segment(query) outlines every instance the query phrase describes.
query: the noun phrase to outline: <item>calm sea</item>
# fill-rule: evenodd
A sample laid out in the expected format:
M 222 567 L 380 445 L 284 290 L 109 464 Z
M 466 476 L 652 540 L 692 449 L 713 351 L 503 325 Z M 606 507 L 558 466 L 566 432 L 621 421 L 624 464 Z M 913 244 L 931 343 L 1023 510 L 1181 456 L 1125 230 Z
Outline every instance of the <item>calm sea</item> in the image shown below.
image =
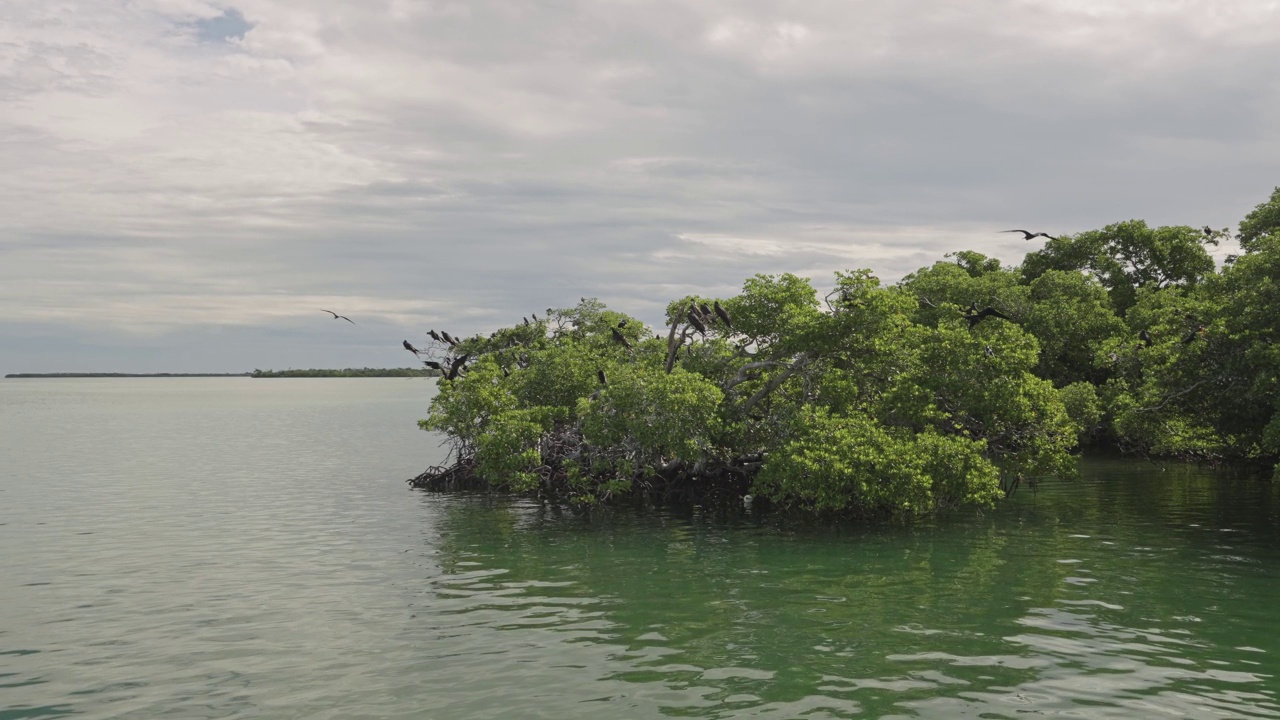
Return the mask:
M 435 389 L 429 379 L 216 379 L 0 380 L 0 719 L 71 715 L 87 718 L 851 718 L 1280 718 L 1280 490 L 1264 480 L 1192 468 L 1129 461 L 1089 462 L 1082 481 L 1022 492 L 995 512 L 967 512 L 905 527 L 812 526 L 747 515 L 731 520 L 693 513 L 615 512 L 586 519 L 522 501 L 431 495 L 407 490 L 404 480 L 442 457 L 438 439 L 415 428 Z

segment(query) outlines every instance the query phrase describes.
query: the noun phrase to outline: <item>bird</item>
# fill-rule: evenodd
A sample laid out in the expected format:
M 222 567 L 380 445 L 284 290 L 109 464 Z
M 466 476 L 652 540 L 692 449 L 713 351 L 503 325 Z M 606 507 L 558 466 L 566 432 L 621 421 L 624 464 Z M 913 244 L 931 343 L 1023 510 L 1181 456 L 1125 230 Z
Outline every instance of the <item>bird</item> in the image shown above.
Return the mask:
M 700 315 L 705 318 L 709 318 L 712 314 L 711 308 L 705 303 L 701 303 L 699 307 Z
M 456 378 L 463 365 L 470 356 L 468 353 L 455 359 L 450 366 L 446 379 L 451 380 Z
M 1205 235 L 1208 236 L 1212 235 L 1214 231 L 1211 227 L 1206 225 L 1202 230 Z
M 443 338 L 433 329 L 428 332 L 428 334 L 431 338 L 438 342 L 443 342 Z
M 617 328 L 621 329 L 626 327 L 628 323 L 628 319 L 623 319 L 617 324 Z
M 1149 348 L 1152 343 L 1152 339 L 1149 333 L 1145 328 L 1139 332 L 1139 338 L 1144 348 Z
M 534 322 L 538 322 L 538 317 L 537 319 L 536 313 L 532 313 L 531 311 L 531 315 L 534 321 Z
M 970 313 L 962 316 L 969 322 L 970 328 L 975 326 L 982 320 L 987 317 L 992 316 L 1011 321 L 1011 318 L 992 307 L 987 307 L 980 311 L 976 311 L 976 305 L 971 305 L 970 309 Z
M 717 299 L 714 303 L 714 313 L 724 322 L 727 327 L 732 328 L 732 322 L 729 314 L 720 304 Z
M 403 340 L 403 347 L 407 350 L 415 354 L 415 355 L 419 355 L 419 351 L 407 340 Z
M 705 336 L 706 328 L 704 324 L 698 316 L 692 309 L 687 314 L 687 318 L 692 326 Z
M 702 313 L 701 309 L 699 308 L 697 304 L 691 301 L 689 307 L 689 312 L 696 316 L 701 317 Z
M 1051 240 L 1055 240 L 1058 239 L 1044 232 L 1037 232 L 1033 233 L 1029 231 L 1020 229 L 1010 229 L 1012 230 L 999 231 L 1004 233 L 1015 232 L 1021 233 L 1024 235 L 1024 239 L 1029 241 L 1037 237 L 1044 237 Z
M 1202 334 L 1203 334 L 1206 329 L 1205 325 L 1199 325 L 1196 329 L 1191 331 L 1188 335 L 1183 338 L 1181 342 L 1185 345 L 1189 344 Z
M 435 370 L 440 371 L 444 371 L 440 362 L 434 361 L 426 360 L 428 361 L 423 361 L 424 365 Z
M 441 331 L 441 335 L 444 341 L 448 343 L 452 346 L 456 346 L 459 342 L 445 331 Z
M 617 342 L 621 344 L 627 349 L 631 349 L 631 345 L 624 335 L 616 328 L 611 328 L 612 337 Z
M 603 386 L 607 385 L 607 378 L 605 373 L 601 368 L 597 373 L 599 384 Z
M 522 317 L 523 321 L 523 324 L 526 326 L 530 325 L 530 322 L 527 316 L 523 316 L 525 317 Z
M 351 319 L 343 315 L 340 315 L 330 310 L 321 309 L 321 311 L 329 313 L 333 315 L 333 319 L 338 319 L 340 318 L 345 320 L 352 324 L 356 324 Z

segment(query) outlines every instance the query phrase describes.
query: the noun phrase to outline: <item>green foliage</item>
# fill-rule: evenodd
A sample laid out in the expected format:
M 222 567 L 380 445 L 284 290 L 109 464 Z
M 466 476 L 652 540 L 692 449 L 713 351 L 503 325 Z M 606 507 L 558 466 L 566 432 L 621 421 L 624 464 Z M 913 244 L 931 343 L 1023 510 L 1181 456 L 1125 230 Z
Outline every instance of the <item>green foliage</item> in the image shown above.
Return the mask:
M 444 433 L 453 444 L 458 465 L 432 478 L 469 474 L 494 488 L 593 503 L 624 497 L 738 498 L 747 492 L 789 506 L 870 516 L 913 516 L 963 504 L 985 505 L 1024 480 L 1075 475 L 1071 450 L 1080 443 L 1112 443 L 1122 449 L 1183 457 L 1254 460 L 1274 464 L 1280 457 L 1280 234 L 1276 233 L 1280 190 L 1240 224 L 1248 252 L 1217 273 L 1207 250 L 1223 233 L 1129 221 L 1050 241 L 1013 270 L 973 250 L 958 252 L 885 288 L 867 269 L 837 273 L 834 285 L 821 297 L 809 280 L 789 274 L 753 276 L 733 298 L 686 296 L 667 305 L 664 327 L 655 330 L 592 299 L 486 336 L 427 346 L 429 355 L 459 375 L 443 379 L 423 428 Z
M 1083 271 L 1097 278 L 1109 293 L 1112 305 L 1121 316 L 1136 302 L 1138 290 L 1145 287 L 1161 289 L 1173 286 L 1191 286 L 1213 271 L 1214 263 L 1204 245 L 1217 243 L 1215 236 L 1206 236 L 1202 230 L 1185 226 L 1150 227 L 1140 219 L 1111 224 L 1104 228 L 1048 241 L 1042 250 L 1027 255 L 1022 266 L 1023 281 L 1029 282 L 1052 270 L 1075 272 Z
M 1268 201 L 1260 204 L 1240 222 L 1238 239 L 1242 248 L 1248 251 L 1252 251 L 1262 237 L 1280 235 L 1280 191 L 1280 187 L 1276 187 Z

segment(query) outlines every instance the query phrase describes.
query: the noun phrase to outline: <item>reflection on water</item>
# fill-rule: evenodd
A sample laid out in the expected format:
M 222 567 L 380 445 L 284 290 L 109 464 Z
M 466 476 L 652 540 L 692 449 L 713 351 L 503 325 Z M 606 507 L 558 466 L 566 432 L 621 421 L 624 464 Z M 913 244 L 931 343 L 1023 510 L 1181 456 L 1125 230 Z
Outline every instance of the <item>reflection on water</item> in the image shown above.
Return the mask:
M 431 391 L 418 380 L 299 380 L 29 381 L 0 387 L 0 719 L 77 713 L 92 717 L 929 717 L 1279 717 L 1280 495 L 1271 484 L 1229 474 L 1124 461 L 1089 462 L 1082 482 L 1048 485 L 993 512 L 969 512 L 907 527 L 809 526 L 770 518 L 618 511 L 586 519 L 523 501 L 431 495 L 406 490 L 402 481 L 439 456 L 437 445 L 413 427 Z

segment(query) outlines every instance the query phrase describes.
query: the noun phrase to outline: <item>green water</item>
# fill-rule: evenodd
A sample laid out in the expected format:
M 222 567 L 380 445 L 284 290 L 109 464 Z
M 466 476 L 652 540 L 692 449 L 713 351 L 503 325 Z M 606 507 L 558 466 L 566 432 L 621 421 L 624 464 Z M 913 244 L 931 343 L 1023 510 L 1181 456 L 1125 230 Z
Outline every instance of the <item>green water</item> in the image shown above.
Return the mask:
M 0 381 L 0 718 L 52 717 L 300 718 L 977 717 L 1165 718 L 1280 717 L 1280 490 L 1267 482 L 1220 472 L 1126 461 L 1089 462 L 1082 481 L 1023 493 L 994 512 L 965 512 L 909 527 L 804 526 L 764 517 L 621 512 L 585 519 L 525 502 L 428 495 L 407 490 L 403 481 L 440 457 L 438 441 L 413 427 L 433 391 L 430 381 L 399 379 L 140 379 Z

